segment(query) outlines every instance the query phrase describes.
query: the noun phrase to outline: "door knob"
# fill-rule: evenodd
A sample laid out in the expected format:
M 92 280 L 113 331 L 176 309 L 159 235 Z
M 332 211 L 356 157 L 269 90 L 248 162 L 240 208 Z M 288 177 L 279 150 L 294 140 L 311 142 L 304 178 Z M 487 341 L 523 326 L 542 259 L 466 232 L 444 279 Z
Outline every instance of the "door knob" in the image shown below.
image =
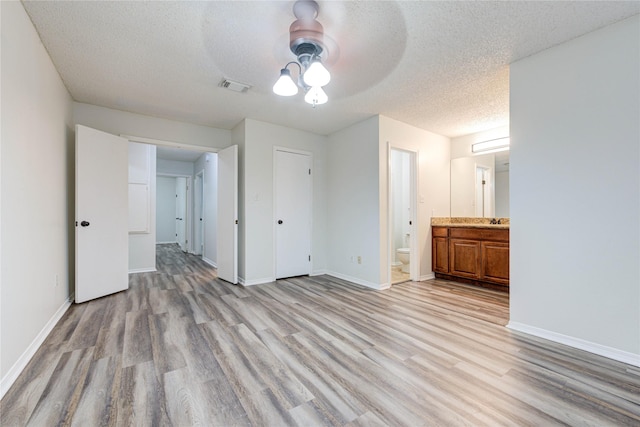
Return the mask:
M 282 224 L 284 222 L 282 220 L 278 220 L 277 222 L 278 224 Z
M 79 224 L 83 227 L 86 227 L 90 225 L 91 224 L 87 221 L 83 221 Z

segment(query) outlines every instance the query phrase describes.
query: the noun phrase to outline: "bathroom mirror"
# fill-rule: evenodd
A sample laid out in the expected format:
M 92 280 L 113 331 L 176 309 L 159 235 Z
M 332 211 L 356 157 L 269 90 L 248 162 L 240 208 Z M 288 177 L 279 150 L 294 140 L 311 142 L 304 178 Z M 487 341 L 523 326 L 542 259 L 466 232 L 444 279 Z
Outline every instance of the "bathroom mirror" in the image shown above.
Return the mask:
M 495 153 L 451 159 L 451 172 L 450 217 L 477 217 L 502 218 L 509 217 L 509 150 Z

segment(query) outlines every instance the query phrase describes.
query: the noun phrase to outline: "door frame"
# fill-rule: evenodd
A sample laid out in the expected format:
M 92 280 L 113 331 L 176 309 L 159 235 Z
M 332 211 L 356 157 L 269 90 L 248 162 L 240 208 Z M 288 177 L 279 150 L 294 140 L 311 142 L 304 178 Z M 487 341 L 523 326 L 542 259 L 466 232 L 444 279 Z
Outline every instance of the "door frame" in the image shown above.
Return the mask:
M 272 224 L 273 247 L 272 251 L 273 255 L 272 259 L 273 271 L 273 276 L 272 280 L 275 281 L 277 276 L 277 208 L 276 201 L 277 183 L 276 176 L 277 172 L 276 167 L 276 153 L 279 151 L 308 156 L 312 170 L 311 174 L 309 202 L 310 206 L 309 237 L 309 253 L 311 257 L 309 268 L 309 276 L 313 271 L 314 260 L 313 245 L 313 233 L 314 217 L 313 213 L 314 207 L 314 189 L 313 180 L 314 174 L 313 167 L 314 163 L 313 152 L 281 146 L 273 146 L 272 169 L 273 167 L 273 201 Z
M 420 229 L 419 225 L 420 221 L 419 216 L 417 213 L 418 207 L 419 177 L 419 150 L 408 148 L 388 142 L 387 145 L 387 281 L 388 287 L 393 286 L 392 279 L 392 272 L 391 259 L 393 259 L 392 247 L 393 235 L 393 220 L 391 176 L 392 168 L 391 154 L 392 150 L 407 152 L 410 156 L 410 206 L 411 212 L 409 220 L 411 221 L 409 228 L 410 237 L 409 241 L 410 255 L 410 268 L 409 279 L 412 281 L 420 281 L 420 258 L 417 233 Z

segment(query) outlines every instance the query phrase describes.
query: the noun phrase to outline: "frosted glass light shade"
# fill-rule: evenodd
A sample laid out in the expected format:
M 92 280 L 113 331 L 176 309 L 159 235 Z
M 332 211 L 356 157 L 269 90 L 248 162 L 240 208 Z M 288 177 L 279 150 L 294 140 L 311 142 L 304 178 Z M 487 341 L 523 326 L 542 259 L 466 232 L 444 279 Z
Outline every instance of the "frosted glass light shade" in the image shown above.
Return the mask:
M 298 88 L 297 86 L 291 77 L 290 71 L 287 68 L 281 69 L 281 73 L 279 78 L 276 82 L 273 87 L 273 92 L 278 95 L 283 96 L 292 96 L 298 93 Z
M 314 105 L 319 105 L 324 104 L 328 101 L 328 97 L 322 88 L 318 86 L 309 89 L 305 96 L 305 101 L 310 104 L 316 106 Z
M 312 61 L 310 67 L 303 73 L 303 79 L 306 85 L 313 87 L 319 87 L 324 86 L 330 82 L 331 76 L 329 72 L 322 64 L 319 58 L 317 58 Z
M 509 149 L 510 141 L 510 137 L 505 137 L 492 140 L 472 144 L 472 153 L 487 152 L 492 152 L 505 151 Z

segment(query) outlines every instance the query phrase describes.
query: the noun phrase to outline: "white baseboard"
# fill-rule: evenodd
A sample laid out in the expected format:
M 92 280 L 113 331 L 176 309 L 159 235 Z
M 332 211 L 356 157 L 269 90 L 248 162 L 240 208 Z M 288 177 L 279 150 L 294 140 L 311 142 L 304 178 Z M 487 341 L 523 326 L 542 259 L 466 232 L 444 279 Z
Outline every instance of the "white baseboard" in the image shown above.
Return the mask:
M 205 257 L 202 257 L 202 259 L 204 262 L 217 269 L 217 264 L 213 261 Z
M 329 274 L 328 273 L 326 269 L 321 269 L 323 270 L 315 270 L 310 273 L 310 276 L 317 276 Z
M 177 244 L 177 242 L 175 241 L 168 241 L 166 242 L 156 242 L 156 245 L 163 244 Z
M 425 275 L 419 277 L 419 281 L 423 281 L 435 279 L 435 273 L 432 272 L 432 273 Z
M 0 381 L 0 400 L 10 388 L 27 365 L 36 352 L 40 347 L 49 334 L 71 305 L 74 299 L 74 294 L 71 294 L 68 298 L 59 308 L 49 320 L 40 332 L 23 353 Z
M 391 283 L 382 283 L 384 284 L 380 284 L 378 290 L 386 290 L 391 288 Z
M 573 337 L 539 328 L 516 322 L 508 322 L 507 328 L 565 345 L 582 350 L 611 359 L 634 366 L 640 367 L 640 355 L 595 343 L 578 338 Z
M 256 285 L 270 283 L 275 282 L 276 279 L 272 277 L 266 278 L 247 280 L 241 277 L 239 277 L 239 284 L 243 286 L 244 287 L 254 286 Z
M 144 268 L 134 269 L 130 269 L 128 273 L 130 274 L 139 273 L 156 272 L 157 270 L 155 267 L 153 268 Z
M 387 289 L 391 286 L 388 284 L 379 284 L 372 282 L 367 281 L 357 278 L 340 273 L 335 272 L 331 271 L 327 271 L 325 274 L 360 285 L 369 288 L 377 290 L 382 290 Z

